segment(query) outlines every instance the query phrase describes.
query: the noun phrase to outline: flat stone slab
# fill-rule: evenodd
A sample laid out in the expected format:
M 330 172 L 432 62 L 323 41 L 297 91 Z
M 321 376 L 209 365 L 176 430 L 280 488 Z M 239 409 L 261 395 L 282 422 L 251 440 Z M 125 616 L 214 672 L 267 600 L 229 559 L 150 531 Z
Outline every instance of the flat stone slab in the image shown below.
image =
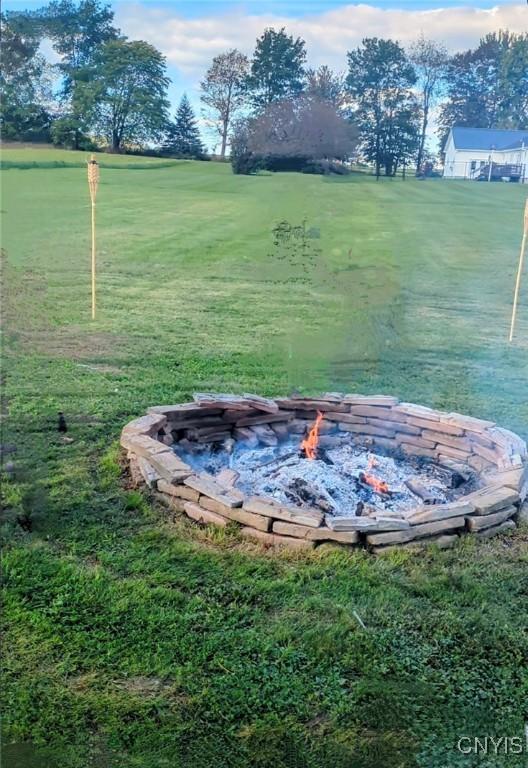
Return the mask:
M 224 408 L 232 410 L 246 410 L 250 408 L 266 412 L 272 414 L 276 414 L 279 409 L 278 404 L 273 400 L 255 395 L 245 393 L 241 396 L 232 394 L 204 393 L 194 393 L 193 397 L 195 402 L 201 406 L 217 408 Z
M 255 433 L 250 429 L 245 427 L 243 428 L 235 428 L 233 431 L 233 435 L 234 439 L 248 443 L 248 447 L 255 447 L 258 443 L 258 439 Z
M 185 512 L 184 508 L 185 500 L 174 496 L 170 496 L 164 493 L 153 491 L 154 498 L 162 504 L 169 509 L 174 512 L 184 513 Z
M 359 425 L 360 424 L 367 424 L 367 417 L 359 415 L 334 411 L 328 411 L 324 413 L 324 421 L 337 422 L 350 423 Z
M 253 496 L 245 500 L 243 507 L 247 511 L 273 518 L 312 527 L 319 527 L 323 521 L 324 515 L 316 510 L 302 508 L 290 507 L 281 504 L 275 500 L 262 497 Z
M 458 436 L 436 430 L 422 429 L 422 437 L 434 443 L 440 444 L 442 448 L 446 447 L 453 448 L 464 453 L 464 459 L 465 455 L 471 452 L 471 444 L 470 439 L 464 436 Z
M 239 531 L 243 537 L 269 546 L 282 546 L 294 549 L 314 549 L 315 542 L 309 540 L 284 536 L 272 533 L 268 533 L 245 526 Z
M 515 530 L 516 524 L 511 520 L 507 520 L 499 525 L 477 532 L 476 535 L 480 538 L 490 538 L 496 535 L 509 532 Z
M 148 458 L 153 455 L 169 451 L 169 448 L 159 441 L 147 435 L 141 434 L 134 434 L 130 435 L 121 435 L 121 445 L 125 448 L 138 456 Z
M 327 514 L 325 521 L 327 526 L 334 531 L 353 531 L 364 532 L 389 531 L 406 529 L 410 528 L 410 524 L 405 520 L 395 517 L 380 517 L 373 518 L 360 516 L 342 517 L 333 518 Z
M 348 412 L 348 406 L 331 401 L 315 399 L 297 399 L 292 397 L 290 398 L 278 398 L 276 402 L 281 410 L 295 410 L 318 411 L 324 412 L 329 411 L 337 411 Z
M 169 422 L 178 421 L 183 421 L 189 419 L 204 417 L 220 416 L 223 412 L 223 408 L 210 408 L 202 407 L 194 402 L 188 403 L 169 405 L 163 405 L 153 406 L 148 409 L 149 414 L 165 416 Z
M 464 432 L 463 428 L 456 424 L 449 422 L 443 422 L 439 420 L 429 419 L 418 416 L 413 416 L 409 415 L 407 420 L 407 422 L 424 430 L 433 431 L 439 433 L 445 433 L 446 435 L 459 436 L 463 436 Z
M 181 482 L 190 476 L 192 472 L 191 468 L 183 462 L 171 451 L 157 454 L 149 457 L 149 461 L 161 477 L 169 482 Z
M 450 458 L 457 460 L 465 460 L 471 456 L 469 451 L 465 452 L 448 446 L 443 446 L 439 444 L 437 447 L 438 456 L 440 461 L 444 461 Z
M 515 454 L 519 454 L 522 458 L 526 457 L 528 450 L 526 442 L 516 434 L 506 429 L 499 427 L 495 427 L 488 430 L 488 434 L 496 444 L 507 450 L 511 455 Z
M 351 423 L 340 421 L 338 424 L 340 431 L 351 432 L 363 436 L 368 436 L 393 437 L 395 434 L 395 429 L 392 429 L 390 426 L 386 427 L 372 426 L 370 423 L 362 424 Z
M 353 544 L 359 542 L 359 534 L 355 531 L 337 532 L 325 526 L 314 528 L 297 524 L 280 521 L 273 521 L 273 533 L 300 538 L 305 538 L 312 541 L 335 541 L 343 543 Z
M 390 417 L 392 413 L 392 409 L 389 407 L 383 407 L 383 406 L 351 404 L 350 407 L 350 414 L 353 415 L 360 416 L 382 420 L 391 420 Z
M 367 541 L 369 545 L 378 545 L 402 543 L 408 542 L 416 539 L 431 536 L 442 532 L 465 528 L 465 517 L 455 517 L 446 519 L 414 526 L 406 530 L 372 534 L 367 535 Z
M 139 455 L 138 459 L 138 463 L 141 474 L 149 488 L 157 488 L 157 482 L 161 480 L 161 478 L 154 468 L 146 459 Z
M 485 515 L 480 515 L 467 518 L 467 529 L 472 532 L 483 530 L 487 528 L 493 527 L 514 516 L 519 509 L 513 505 L 496 512 Z
M 343 398 L 343 402 L 353 405 L 378 406 L 387 407 L 391 407 L 398 404 L 398 399 L 392 396 L 386 395 L 370 395 L 348 394 Z
M 473 504 L 467 501 L 467 497 L 463 497 L 458 501 L 450 503 L 438 505 L 424 505 L 420 507 L 409 516 L 407 518 L 411 526 L 463 516 L 470 515 L 475 512 L 475 508 Z
M 159 492 L 175 497 L 194 502 L 198 502 L 200 496 L 199 492 L 183 484 L 174 484 L 160 478 L 157 482 L 157 488 Z
M 455 534 L 442 534 L 437 536 L 433 536 L 429 538 L 414 541 L 397 545 L 379 546 L 372 547 L 371 552 L 376 555 L 381 555 L 386 553 L 397 552 L 403 549 L 410 549 L 423 550 L 425 547 L 433 545 L 441 549 L 445 549 L 452 548 L 458 540 L 459 536 Z
M 294 415 L 293 412 L 286 411 L 282 411 L 279 413 L 242 417 L 237 420 L 235 424 L 236 428 L 241 427 L 256 425 L 270 424 L 274 422 L 283 422 L 292 419 Z
M 519 493 L 511 488 L 504 486 L 488 486 L 464 497 L 464 501 L 468 501 L 474 505 L 476 514 L 481 515 L 486 515 L 519 502 L 520 500 Z
M 155 435 L 158 431 L 164 427 L 167 422 L 165 415 L 161 414 L 148 414 L 127 423 L 123 429 L 122 434 L 127 434 L 131 435 L 132 433 L 143 434 L 151 436 Z
M 273 519 L 252 513 L 239 507 L 230 507 L 214 499 L 204 496 L 200 496 L 200 505 L 206 509 L 221 515 L 226 518 L 242 525 L 249 526 L 256 529 L 264 531 L 270 531 L 272 524 Z
M 425 420 L 428 422 L 433 421 L 441 421 L 441 412 L 435 410 L 429 407 L 405 402 L 401 402 L 394 407 L 394 412 L 403 414 L 407 417 L 418 418 Z
M 386 530 L 404 530 L 410 528 L 410 523 L 406 519 L 400 518 L 396 516 L 390 515 L 384 515 L 376 514 L 374 518 L 373 518 L 377 526 L 382 530 L 384 525 Z
M 272 414 L 277 413 L 279 409 L 278 405 L 274 399 L 262 397 L 252 393 L 243 393 L 243 398 L 251 404 L 255 409 L 267 412 Z
M 197 522 L 204 524 L 212 524 L 217 526 L 224 527 L 228 524 L 228 520 L 220 515 L 208 510 L 193 502 L 185 502 L 184 507 L 186 515 Z
M 233 493 L 216 482 L 213 477 L 205 473 L 197 474 L 193 474 L 185 479 L 184 484 L 200 493 L 221 503 L 228 507 L 232 508 L 241 506 L 242 502 L 239 494 Z
M 479 433 L 495 426 L 495 423 L 491 421 L 477 418 L 455 412 L 450 412 L 446 414 L 441 414 L 441 420 L 453 423 L 468 431 Z

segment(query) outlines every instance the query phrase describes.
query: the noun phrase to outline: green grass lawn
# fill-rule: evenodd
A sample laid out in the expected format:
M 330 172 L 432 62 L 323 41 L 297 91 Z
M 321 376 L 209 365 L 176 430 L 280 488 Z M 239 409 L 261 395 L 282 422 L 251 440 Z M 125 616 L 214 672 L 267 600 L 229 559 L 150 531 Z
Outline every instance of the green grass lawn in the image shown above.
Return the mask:
M 125 488 L 117 440 L 122 425 L 151 405 L 189 399 L 193 391 L 253 391 L 264 395 L 335 390 L 395 394 L 400 398 L 496 420 L 528 438 L 528 275 L 524 283 L 515 345 L 506 345 L 526 188 L 506 184 L 374 179 L 359 175 L 337 180 L 291 173 L 235 177 L 227 165 L 101 155 L 101 182 L 98 195 L 98 317 L 90 321 L 90 212 L 83 153 L 11 148 L 3 152 L 2 217 L 4 304 L 4 442 L 16 445 L 15 472 L 4 481 L 4 718 L 6 766 L 158 768 L 253 768 L 454 768 L 483 764 L 455 750 L 460 735 L 521 735 L 528 716 L 527 531 L 487 543 L 464 539 L 453 551 L 417 555 L 406 551 L 376 559 L 361 552 L 267 553 L 240 541 L 235 530 L 202 529 L 180 518 L 173 521 L 146 495 Z M 57 410 L 65 411 L 73 443 L 63 445 L 55 427 Z M 527 756 L 488 756 L 488 766 L 522 766 Z M 16 518 L 31 519 L 30 533 L 17 524 Z

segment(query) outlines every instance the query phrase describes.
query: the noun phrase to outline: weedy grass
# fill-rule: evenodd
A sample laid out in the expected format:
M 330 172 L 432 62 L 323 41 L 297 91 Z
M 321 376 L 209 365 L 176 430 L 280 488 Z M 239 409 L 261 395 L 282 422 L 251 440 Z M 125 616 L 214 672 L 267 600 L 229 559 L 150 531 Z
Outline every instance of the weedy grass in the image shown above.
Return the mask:
M 464 767 L 476 764 L 455 749 L 460 735 L 522 735 L 528 693 L 526 611 L 528 549 L 526 530 L 488 542 L 465 539 L 452 551 L 398 552 L 375 559 L 362 552 L 269 553 L 239 539 L 234 526 L 218 532 L 169 515 L 146 494 L 126 487 L 117 439 L 122 425 L 154 403 L 187 400 L 195 390 L 252 391 L 267 395 L 334 390 L 393 393 L 405 399 L 494 419 L 528 437 L 527 373 L 528 284 L 523 287 L 516 345 L 505 344 L 525 194 L 515 185 L 380 180 L 354 174 L 343 181 L 292 174 L 234 177 L 227 165 L 102 157 L 98 201 L 98 317 L 90 322 L 90 214 L 84 154 L 25 149 L 4 151 L 3 191 L 4 361 L 4 441 L 18 448 L 3 479 L 4 593 L 3 677 L 5 765 L 83 767 L 89 764 L 137 768 L 232 766 L 334 768 Z M 65 443 L 56 430 L 57 410 L 65 412 L 72 443 Z M 488 756 L 488 765 L 522 766 L 523 756 Z

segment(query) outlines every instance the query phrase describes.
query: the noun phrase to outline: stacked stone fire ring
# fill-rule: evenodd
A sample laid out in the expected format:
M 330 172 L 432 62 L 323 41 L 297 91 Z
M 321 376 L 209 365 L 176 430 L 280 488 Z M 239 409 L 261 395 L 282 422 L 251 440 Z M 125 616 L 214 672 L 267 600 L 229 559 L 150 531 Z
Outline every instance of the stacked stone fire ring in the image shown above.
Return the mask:
M 192 403 L 149 407 L 147 414 L 128 423 L 121 433 L 121 445 L 126 450 L 131 475 L 136 483 L 147 485 L 165 505 L 199 523 L 223 526 L 233 523 L 238 524 L 242 536 L 269 546 L 313 548 L 329 541 L 346 546 L 364 546 L 376 554 L 396 546 L 413 546 L 434 543 L 441 548 L 451 546 L 462 533 L 485 538 L 515 529 L 521 506 L 528 494 L 528 455 L 526 443 L 517 435 L 489 421 L 403 402 L 387 395 L 369 396 L 328 393 L 318 397 L 264 398 L 254 395 L 196 394 Z M 419 457 L 437 464 L 471 473 L 475 490 L 445 504 L 419 504 L 401 519 L 375 515 L 367 518 L 352 515 L 337 526 L 319 509 L 285 504 L 273 498 L 246 495 L 217 476 L 195 470 L 177 454 L 178 447 L 239 441 L 280 441 L 307 433 L 318 413 L 322 413 L 327 434 L 333 430 L 346 434 L 353 443 L 374 451 Z

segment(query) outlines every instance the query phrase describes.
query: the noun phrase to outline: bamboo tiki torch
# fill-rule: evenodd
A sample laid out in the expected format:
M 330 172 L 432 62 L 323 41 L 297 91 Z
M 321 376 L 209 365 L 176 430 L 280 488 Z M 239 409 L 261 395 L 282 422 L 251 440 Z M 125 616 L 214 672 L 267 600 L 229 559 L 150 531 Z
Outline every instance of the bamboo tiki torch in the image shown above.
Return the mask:
M 516 282 L 515 287 L 510 330 L 509 341 L 511 343 L 513 339 L 519 294 L 520 290 L 520 286 L 523 269 L 527 238 L 528 238 L 528 199 L 527 197 L 524 213 L 524 227 L 519 260 Z
M 96 197 L 99 180 L 99 166 L 93 154 L 87 164 L 88 179 L 88 183 L 91 201 L 91 238 L 92 242 L 91 257 L 91 278 L 92 300 L 92 320 L 95 320 L 96 308 L 96 234 L 95 213 Z

